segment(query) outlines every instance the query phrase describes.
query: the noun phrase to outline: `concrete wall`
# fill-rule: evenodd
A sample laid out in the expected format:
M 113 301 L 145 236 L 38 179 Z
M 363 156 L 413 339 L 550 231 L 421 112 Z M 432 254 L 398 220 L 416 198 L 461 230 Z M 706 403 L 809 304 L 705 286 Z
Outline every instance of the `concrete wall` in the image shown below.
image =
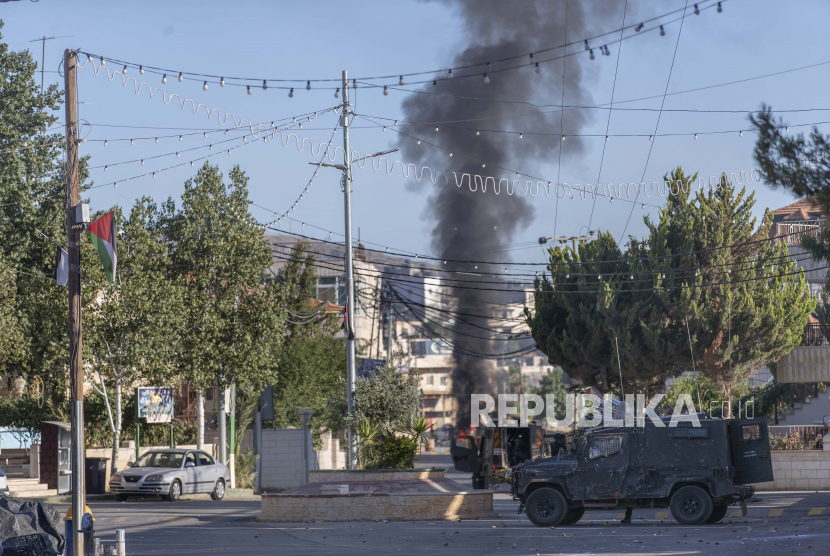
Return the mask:
M 277 492 L 305 484 L 303 452 L 303 436 L 307 435 L 309 470 L 318 470 L 318 459 L 313 447 L 310 430 L 298 429 L 262 429 L 262 449 L 260 486 L 263 492 Z
M 771 451 L 774 481 L 755 485 L 757 490 L 815 490 L 830 489 L 830 451 L 806 450 L 787 450 L 783 451 Z
M 781 358 L 778 363 L 777 381 L 781 383 L 797 383 L 830 382 L 830 346 L 806 346 L 795 348 L 789 353 Z

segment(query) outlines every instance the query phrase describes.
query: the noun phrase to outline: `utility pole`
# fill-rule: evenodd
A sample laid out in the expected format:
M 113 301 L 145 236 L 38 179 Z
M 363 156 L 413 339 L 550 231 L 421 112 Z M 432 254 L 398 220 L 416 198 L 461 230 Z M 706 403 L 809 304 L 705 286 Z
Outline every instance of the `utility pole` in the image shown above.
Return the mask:
M 577 241 L 581 244 L 588 241 L 592 241 L 595 233 L 594 231 L 589 231 L 589 236 L 561 236 L 546 238 L 548 237 L 539 237 L 539 244 L 543 245 L 550 241 L 552 242 L 557 241 L 564 244 L 568 241 L 572 241 L 572 249 L 575 254 L 577 251 Z
M 69 309 L 68 313 L 69 335 L 69 360 L 71 407 L 71 458 L 73 555 L 84 555 L 84 544 L 81 532 L 82 519 L 84 514 L 84 453 L 83 398 L 84 394 L 82 356 L 81 282 L 80 267 L 80 235 L 83 224 L 76 221 L 76 208 L 79 202 L 79 192 L 77 108 L 76 87 L 76 56 L 74 51 L 66 49 L 64 55 L 65 88 L 66 155 L 65 178 L 69 272 L 68 287 Z
M 341 125 L 343 126 L 344 156 L 343 185 L 345 221 L 346 290 L 347 295 L 346 318 L 350 329 L 347 339 L 347 370 L 348 392 L 348 410 L 350 414 L 353 410 L 356 373 L 355 365 L 354 308 L 354 288 L 351 220 L 351 202 L 350 197 L 351 177 L 349 135 L 349 118 L 350 112 L 348 75 L 346 69 L 342 73 L 342 81 L 343 101 L 341 115 Z M 355 431 L 349 428 L 349 468 L 354 469 L 356 465 L 356 436 Z

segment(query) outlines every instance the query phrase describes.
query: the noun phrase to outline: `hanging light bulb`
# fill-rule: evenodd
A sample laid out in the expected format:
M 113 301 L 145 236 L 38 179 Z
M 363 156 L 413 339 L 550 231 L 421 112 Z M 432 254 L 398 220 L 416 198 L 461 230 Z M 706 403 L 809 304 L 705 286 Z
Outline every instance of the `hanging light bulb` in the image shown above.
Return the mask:
M 142 76 L 145 73 L 143 67 L 143 65 L 140 65 L 139 70 L 139 72 Z
M 182 141 L 183 139 L 182 135 L 179 136 L 179 141 Z
M 152 174 L 153 179 L 154 178 L 156 177 L 156 173 L 154 171 Z
M 294 90 L 295 89 L 291 88 L 288 95 L 289 98 L 293 98 L 294 94 Z
M 653 136 L 651 135 L 649 135 L 649 141 L 652 141 L 653 140 Z
M 155 139 L 155 143 L 157 143 L 158 145 L 159 141 L 157 137 Z
M 742 137 L 743 136 L 743 132 L 741 130 L 739 133 L 739 137 Z
M 203 134 L 205 139 L 206 137 L 207 139 L 207 133 L 205 132 Z
M 311 81 L 307 81 L 306 90 L 310 90 L 311 89 L 310 82 Z
M 132 139 L 130 139 L 130 144 L 133 145 L 134 145 L 134 140 Z
M 386 86 L 384 86 L 383 93 L 384 96 L 388 96 L 388 87 Z
M 520 133 L 519 136 L 520 139 L 523 138 L 523 133 Z
M 103 57 L 100 57 L 101 66 L 105 66 L 105 61 Z
M 645 209 L 645 204 L 642 204 L 641 207 L 641 209 Z
M 207 91 L 208 90 L 208 86 L 207 81 L 204 81 L 203 87 L 203 91 Z
M 358 84 L 356 79 L 354 79 L 353 82 L 353 88 L 356 89 L 358 88 Z
M 609 141 L 609 136 L 607 135 L 606 134 L 605 139 L 606 142 Z
M 483 81 L 485 84 L 489 84 L 490 83 L 490 79 L 486 73 L 484 73 L 483 80 Z
M 105 139 L 104 144 L 105 147 L 108 146 L 108 141 L 106 140 Z
M 267 90 L 267 84 L 266 80 L 263 80 L 262 88 L 263 90 Z
M 383 132 L 385 132 L 386 128 L 386 126 L 383 126 L 382 129 Z
M 644 26 L 645 25 L 641 22 L 640 24 L 636 26 L 635 30 L 636 32 L 640 32 Z
M 340 97 L 340 90 L 341 89 L 337 88 L 334 94 L 335 99 Z
M 540 73 L 540 69 L 539 64 L 537 61 L 535 64 L 535 70 L 534 70 L 536 74 L 538 74 Z
M 661 24 L 660 29 L 660 35 L 665 37 L 666 33 L 663 26 Z
M 396 120 L 394 120 L 394 124 L 392 125 L 396 126 L 398 125 L 398 121 Z
M 787 132 L 788 134 L 789 130 L 788 125 L 786 128 L 785 126 L 785 132 Z
M 182 72 L 180 72 L 178 77 L 178 81 L 181 82 L 183 82 L 183 76 Z
M 193 167 L 194 165 L 193 161 L 190 161 L 190 166 Z
M 105 165 L 104 171 L 107 171 L 108 170 L 108 166 Z
M 453 155 L 452 151 L 451 153 L 450 151 L 449 156 L 452 157 Z
M 476 132 L 477 137 L 478 136 L 480 135 L 480 131 L 478 129 Z
M 566 136 L 564 135 L 563 134 L 561 140 L 564 141 L 566 140 Z
M 421 143 L 421 141 L 419 140 L 417 140 L 417 144 L 420 145 Z
M 694 139 L 696 140 L 698 137 L 697 133 L 694 134 Z
M 247 88 L 247 93 L 248 95 L 252 95 L 252 91 L 250 85 L 248 85 Z
M 209 150 L 212 150 L 212 145 L 209 145 Z
M 142 158 L 140 162 L 142 166 L 143 164 L 144 166 L 144 161 Z
M 399 79 L 399 85 L 404 85 L 404 80 L 402 74 Z
M 439 127 L 437 125 L 435 129 L 436 132 L 439 131 Z
M 448 78 L 452 78 L 454 77 L 452 71 L 452 69 L 449 69 L 448 72 Z
M 721 2 L 718 2 L 717 7 L 717 11 L 718 13 L 722 13 L 722 11 L 723 11 Z
M 698 5 L 699 4 L 694 4 L 694 11 L 695 15 L 700 15 L 700 11 Z
M 117 188 L 117 182 L 114 182 L 113 185 L 114 188 Z
M 590 52 L 590 59 L 593 60 L 595 59 L 595 56 L 593 52 L 593 49 L 591 49 Z
M 166 74 L 164 74 L 162 80 L 162 84 L 166 84 L 167 83 L 167 79 Z
M 177 152 L 176 154 L 177 158 L 180 158 L 180 154 Z
M 128 70 L 128 68 L 125 64 L 122 71 L 122 74 L 126 74 Z

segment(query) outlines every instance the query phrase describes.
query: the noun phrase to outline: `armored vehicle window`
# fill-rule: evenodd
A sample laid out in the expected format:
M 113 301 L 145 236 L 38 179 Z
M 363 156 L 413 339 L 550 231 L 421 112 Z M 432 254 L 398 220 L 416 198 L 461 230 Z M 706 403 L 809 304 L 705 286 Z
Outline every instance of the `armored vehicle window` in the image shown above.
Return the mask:
M 590 449 L 589 458 L 593 459 L 601 457 L 606 457 L 615 454 L 620 453 L 621 449 L 621 437 L 613 437 L 611 438 L 602 438 L 594 440 Z
M 743 441 L 753 441 L 761 439 L 761 435 L 760 426 L 757 424 L 750 425 L 745 425 L 741 427 L 741 437 Z

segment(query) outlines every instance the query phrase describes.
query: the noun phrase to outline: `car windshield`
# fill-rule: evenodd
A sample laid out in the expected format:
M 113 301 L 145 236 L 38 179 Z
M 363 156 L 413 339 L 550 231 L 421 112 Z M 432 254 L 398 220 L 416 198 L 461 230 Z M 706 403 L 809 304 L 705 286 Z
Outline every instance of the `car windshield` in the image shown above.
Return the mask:
M 158 468 L 180 468 L 182 462 L 183 454 L 174 452 L 151 452 L 141 456 L 132 467 L 145 468 L 153 467 Z

